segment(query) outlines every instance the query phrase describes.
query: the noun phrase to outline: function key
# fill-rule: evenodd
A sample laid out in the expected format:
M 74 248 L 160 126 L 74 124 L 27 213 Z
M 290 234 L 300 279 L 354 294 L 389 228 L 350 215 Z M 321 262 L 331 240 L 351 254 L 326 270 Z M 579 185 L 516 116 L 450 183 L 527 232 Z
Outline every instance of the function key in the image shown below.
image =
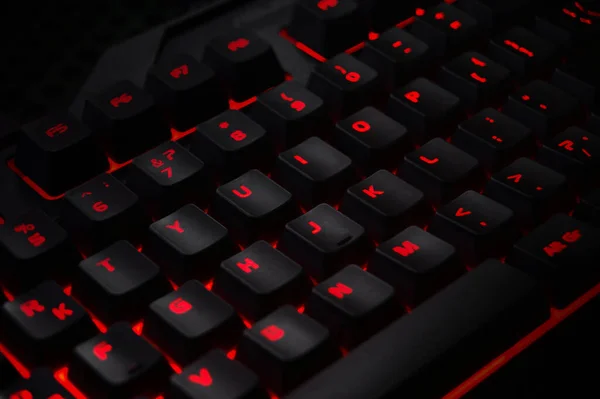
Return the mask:
M 13 384 L 4 391 L 0 392 L 1 399 L 35 399 L 39 398 L 56 399 L 75 399 L 54 377 L 54 372 L 46 368 L 40 368 L 32 370 L 30 378 L 26 379 L 21 379 Z M 4 378 L 4 374 L 0 374 Z M 3 392 L 6 396 L 2 395 Z
M 577 98 L 584 104 L 589 107 L 595 103 L 600 103 L 600 73 L 597 72 L 600 70 L 600 62 L 590 53 L 586 52 L 585 54 L 570 56 L 566 63 L 559 65 L 555 71 L 552 77 L 551 83 L 562 90 Z M 600 18 L 598 23 L 600 27 Z
M 243 101 L 284 81 L 284 72 L 271 45 L 256 34 L 248 30 L 236 29 L 231 29 L 228 33 L 217 37 L 211 40 L 204 53 L 204 61 L 210 65 L 227 88 L 232 99 L 236 101 Z
M 531 16 L 533 5 L 531 0 L 505 0 L 501 1 L 489 0 L 461 0 L 456 3 L 456 6 L 475 18 L 478 22 L 480 27 L 485 30 L 494 31 L 521 23 L 527 22 L 527 18 Z
M 573 216 L 578 219 L 586 222 L 600 229 L 600 189 L 595 189 L 595 190 L 582 197 L 579 203 L 576 207 Z
M 29 367 L 41 365 L 55 367 L 65 365 L 69 360 L 72 348 L 95 334 L 96 329 L 90 318 L 84 309 L 69 296 L 65 294 L 60 286 L 52 281 L 46 281 L 30 291 L 3 305 L 0 317 L 2 321 L 2 342 L 14 351 L 15 355 Z
M 21 379 L 21 375 L 19 373 L 12 364 L 7 358 L 4 354 L 0 353 L 0 376 L 3 378 L 0 378 L 0 392 L 4 391 L 9 385 Z
M 87 100 L 83 112 L 83 120 L 92 130 L 106 152 L 117 162 L 124 162 L 164 141 L 169 140 L 171 136 L 168 126 L 164 123 L 156 109 L 151 95 L 139 88 L 129 81 L 120 81 L 111 86 L 95 97 Z

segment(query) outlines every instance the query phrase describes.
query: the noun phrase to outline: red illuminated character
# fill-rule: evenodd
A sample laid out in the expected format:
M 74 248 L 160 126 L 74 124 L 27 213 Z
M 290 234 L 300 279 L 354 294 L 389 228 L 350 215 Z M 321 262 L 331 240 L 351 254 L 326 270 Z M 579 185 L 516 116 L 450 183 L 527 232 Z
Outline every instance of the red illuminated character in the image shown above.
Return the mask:
M 322 229 L 320 225 L 313 221 L 309 221 L 309 227 L 310 225 L 313 229 L 311 233 L 314 235 L 318 234 Z
M 465 211 L 462 207 L 458 209 L 455 214 L 456 217 L 462 217 L 470 215 L 473 212 L 469 211 Z
M 489 117 L 485 117 L 485 120 L 491 124 L 495 123 L 495 120 Z
M 95 357 L 101 361 L 105 361 L 108 357 L 108 353 L 112 351 L 112 345 L 108 344 L 105 340 L 95 345 L 92 351 Z
M 44 306 L 40 304 L 38 300 L 33 299 L 25 302 L 20 305 L 20 310 L 28 317 L 34 317 L 35 313 L 40 313 L 44 311 L 45 307 Z
M 220 128 L 222 129 L 226 129 L 230 126 L 228 122 L 221 122 L 219 125 Z
M 168 167 L 166 168 L 162 170 L 161 169 L 161 173 L 165 173 L 167 174 L 167 178 L 169 178 L 169 180 L 172 176 L 172 168 L 170 167 Z
M 471 60 L 472 63 L 476 65 L 481 67 L 485 67 L 486 65 L 486 63 L 478 59 L 479 58 L 472 57 Z
M 517 174 L 515 175 L 509 176 L 505 179 L 509 180 L 513 180 L 515 183 L 519 183 L 520 179 L 521 181 L 522 176 L 521 174 Z
M 397 41 L 393 43 L 392 46 L 392 47 L 397 48 L 401 47 L 402 45 L 402 41 Z
M 449 26 L 454 30 L 459 30 L 462 25 L 460 21 L 456 20 L 449 24 Z
M 308 161 L 307 161 L 302 157 L 300 155 L 296 155 L 295 154 L 294 159 L 297 161 L 303 165 L 309 164 L 308 163 Z
M 236 189 L 232 190 L 232 191 L 237 197 L 242 198 L 246 198 L 252 195 L 252 190 L 243 185 L 241 185 L 240 188 L 241 192 Z
M 414 253 L 420 249 L 420 247 L 408 240 L 403 242 L 401 246 L 395 246 L 393 249 L 394 252 L 404 257 L 406 257 Z
M 430 159 L 424 156 L 420 156 L 419 159 L 424 162 L 431 165 L 439 162 L 439 158 Z
M 341 299 L 346 295 L 350 295 L 353 291 L 353 289 L 342 283 L 336 283 L 336 285 L 328 288 L 328 292 L 333 296 L 339 299 Z
M 575 231 L 565 233 L 562 237 L 563 240 L 568 243 L 573 243 L 577 241 L 582 237 L 581 233 L 578 229 L 574 230 Z
M 213 381 L 212 377 L 209 372 L 206 368 L 201 368 L 198 373 L 199 374 L 193 374 L 189 375 L 188 380 L 193 383 L 199 385 L 206 387 L 211 386 Z
M 260 331 L 261 335 L 268 339 L 268 340 L 273 342 L 281 340 L 284 336 L 285 334 L 284 330 L 280 328 L 275 325 L 269 325 Z
M 182 76 L 188 75 L 189 70 L 187 64 L 184 64 L 180 66 L 175 68 L 170 71 L 170 74 L 173 78 L 178 79 Z
M 27 390 L 20 390 L 20 391 L 13 393 L 9 396 L 9 399 L 32 399 L 34 398 L 31 392 Z
M 371 130 L 371 127 L 369 123 L 361 120 L 362 121 L 357 121 L 353 123 L 352 128 L 356 131 L 362 133 L 364 133 Z
M 338 65 L 337 65 L 333 67 L 341 73 L 341 74 L 345 76 L 346 80 L 352 83 L 355 83 L 359 81 L 361 77 L 359 73 L 355 72 L 349 72 L 344 68 Z
M 166 150 L 163 154 L 168 160 L 172 161 L 174 158 L 174 154 L 177 152 L 173 149 L 168 149 L 170 150 Z
M 59 135 L 64 133 L 68 131 L 68 127 L 66 124 L 60 123 L 46 130 L 45 134 L 49 137 L 54 139 L 55 135 Z
M 38 247 L 44 244 L 46 240 L 47 239 L 38 232 L 36 232 L 27 238 L 30 244 L 35 247 Z
M 244 262 L 238 262 L 237 261 L 236 266 L 243 271 L 248 274 L 252 272 L 252 270 L 257 270 L 261 267 L 255 262 L 249 258 L 245 258 Z
M 437 12 L 434 16 L 436 20 L 441 20 L 445 18 L 445 14 L 442 12 Z
M 46 399 L 65 399 L 62 395 L 58 394 L 53 394 Z
M 110 101 L 111 106 L 118 109 L 121 104 L 127 104 L 131 102 L 132 98 L 132 96 L 128 93 L 122 93 L 120 96 L 112 98 Z
M 230 42 L 228 45 L 228 49 L 233 52 L 235 52 L 239 50 L 239 49 L 243 49 L 247 47 L 250 43 L 249 39 L 244 38 L 240 38 Z
M 95 212 L 100 213 L 107 211 L 109 208 L 109 206 L 101 201 L 97 201 L 99 202 L 95 202 L 92 207 Z
M 101 262 L 96 263 L 96 266 L 100 266 L 105 268 L 107 271 L 112 272 L 116 269 L 115 268 L 111 263 L 110 265 L 110 258 L 106 258 L 100 261 Z
M 384 194 L 386 192 L 375 190 L 375 189 L 373 185 L 370 185 L 367 189 L 363 189 L 362 192 L 366 195 L 372 198 L 376 198 L 379 196 Z
M 166 225 L 165 227 L 169 229 L 173 230 L 180 234 L 184 233 L 184 229 L 181 226 L 179 220 L 175 220 L 172 225 Z
M 414 103 L 418 103 L 420 98 L 420 93 L 416 91 L 411 91 L 405 94 L 404 95 L 405 98 Z
M 155 168 L 159 168 L 163 166 L 164 166 L 164 162 L 162 160 L 152 159 L 151 160 L 151 165 Z
M 531 58 L 534 56 L 534 53 L 525 48 L 520 46 L 516 43 L 510 40 L 506 39 L 505 41 L 504 39 L 504 44 L 526 55 Z
M 290 102 L 290 107 L 295 110 L 295 111 L 300 112 L 307 106 L 304 102 L 297 100 L 295 100 L 284 93 L 279 94 L 283 100 L 289 102 Z
M 20 232 L 26 234 L 28 234 L 28 232 L 35 230 L 35 225 L 31 224 L 20 224 L 22 225 L 15 226 L 14 229 L 15 232 Z
M 565 140 L 560 143 L 559 144 L 558 146 L 563 148 L 569 151 L 573 151 L 575 149 L 573 148 L 574 142 L 570 140 Z
M 317 3 L 317 7 L 322 10 L 325 11 L 329 10 L 331 8 L 335 8 L 338 4 L 338 0 L 319 0 Z
M 191 310 L 193 307 L 190 303 L 182 298 L 176 298 L 176 299 L 172 301 L 169 305 L 169 309 L 172 313 L 177 314 L 184 314 Z
M 230 134 L 230 137 L 234 140 L 239 142 L 240 141 L 244 140 L 247 136 L 245 133 L 240 130 L 237 130 Z
M 544 252 L 550 257 L 552 257 L 556 254 L 561 252 L 568 247 L 564 244 L 558 241 L 553 241 L 555 242 L 552 242 L 544 248 Z
M 497 142 L 500 143 L 504 142 L 503 141 L 503 139 L 495 135 L 491 137 L 493 138 L 492 139 Z
M 474 72 L 469 75 L 473 78 L 473 79 L 481 83 L 485 83 L 487 80 L 487 79 L 478 75 L 478 74 Z
M 52 314 L 53 312 L 54 316 L 60 320 L 64 320 L 69 316 L 73 315 L 73 310 L 66 308 L 66 307 L 65 303 L 60 303 L 58 307 L 52 309 Z

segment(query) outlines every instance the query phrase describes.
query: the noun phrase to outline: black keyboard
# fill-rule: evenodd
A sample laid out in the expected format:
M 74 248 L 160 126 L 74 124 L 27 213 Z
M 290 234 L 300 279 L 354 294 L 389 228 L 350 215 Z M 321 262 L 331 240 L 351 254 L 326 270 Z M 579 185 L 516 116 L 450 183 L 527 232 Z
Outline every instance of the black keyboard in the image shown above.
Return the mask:
M 40 119 L 2 110 L 13 122 L 2 124 L 0 180 L 0 395 L 1 399 L 166 398 L 188 399 L 575 398 L 600 397 L 596 359 L 600 354 L 600 97 L 600 5 L 599 1 L 469 0 L 345 0 L 251 1 L 213 0 L 169 11 L 177 17 L 105 49 L 76 90 L 64 87 L 70 98 L 44 105 Z

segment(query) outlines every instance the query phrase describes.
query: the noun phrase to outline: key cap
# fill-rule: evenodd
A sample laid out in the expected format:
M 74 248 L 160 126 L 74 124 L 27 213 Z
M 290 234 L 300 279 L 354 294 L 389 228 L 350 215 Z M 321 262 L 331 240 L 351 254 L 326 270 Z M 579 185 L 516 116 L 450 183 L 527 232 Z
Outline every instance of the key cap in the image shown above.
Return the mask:
M 113 176 L 108 174 L 102 174 L 67 192 L 65 196 L 65 204 L 61 216 L 61 220 L 75 242 L 79 250 L 88 254 L 99 250 L 119 239 L 125 239 L 138 244 L 144 218 L 138 196 Z
M 229 110 L 198 126 L 197 131 L 192 137 L 191 151 L 197 156 L 220 178 L 222 182 L 226 182 L 250 169 L 256 168 L 267 172 L 272 162 L 273 157 L 272 150 L 269 145 L 265 130 L 240 111 Z
M 20 378 L 20 375 L 4 354 L 0 353 L 0 389 L 4 390 L 10 385 L 21 379 Z
M 585 124 L 585 129 L 592 133 L 597 134 L 595 135 L 600 136 L 600 106 L 596 105 L 593 109 L 592 107 L 586 126 Z
M 309 47 L 324 57 L 329 57 L 346 50 L 364 40 L 368 33 L 367 20 L 354 0 L 340 2 L 333 0 L 302 0 L 295 3 L 288 31 L 291 36 Z
M 380 111 L 372 107 L 367 107 L 338 123 L 333 136 L 333 145 L 348 156 L 366 173 L 372 173 L 380 169 L 395 169 L 398 157 L 412 149 L 411 141 L 406 128 Z
M 578 219 L 586 222 L 597 227 L 600 227 L 600 189 L 596 189 L 588 194 L 582 197 L 578 205 L 576 206 L 575 211 L 573 216 Z
M 512 265 L 543 281 L 550 293 L 553 306 L 562 309 L 592 286 L 598 282 L 597 260 L 600 255 L 600 248 L 597 244 L 598 229 L 563 214 L 556 214 L 546 222 L 521 239 L 516 243 L 507 260 Z
M 455 58 L 443 66 L 438 75 L 438 81 L 441 86 L 458 96 L 465 107 L 469 109 L 477 109 L 487 106 L 497 104 L 503 99 L 510 89 L 510 71 L 503 66 L 476 52 L 466 52 Z
M 428 80 L 424 78 L 417 78 L 405 86 L 395 91 L 391 96 L 388 104 L 386 113 L 408 128 L 410 134 L 415 144 L 423 144 L 431 138 L 438 136 L 446 136 L 450 134 L 450 126 L 455 126 L 461 117 L 460 104 L 459 98 Z
M 416 226 L 411 226 L 390 239 L 380 244 L 371 258 L 368 268 L 369 272 L 390 284 L 396 289 L 396 295 L 403 305 L 413 308 L 418 305 L 454 280 L 464 272 L 455 248 L 451 245 Z
M 592 57 L 587 53 L 577 56 L 575 55 L 569 58 L 565 64 L 560 64 L 554 72 L 551 82 L 553 85 L 575 97 L 584 104 L 589 107 L 596 103 L 600 102 L 600 76 L 597 72 L 600 67 L 600 63 Z
M 167 126 L 156 111 L 152 96 L 129 81 L 118 81 L 94 97 L 86 100 L 83 112 L 83 120 L 86 125 L 91 128 L 94 135 L 104 150 L 117 162 L 124 162 L 145 151 L 171 138 L 171 134 Z
M 332 344 L 330 335 L 327 329 L 308 316 L 298 313 L 292 306 L 284 306 L 258 322 L 249 329 L 245 331 L 239 345 L 236 359 L 247 366 L 254 370 L 264 383 L 278 395 L 286 393 L 334 360 L 338 355 Z
M 80 258 L 65 231 L 47 215 L 40 210 L 34 209 L 18 216 L 9 222 L 3 219 L 3 223 L 0 227 L 0 258 L 2 262 L 0 269 L 0 280 L 3 286 L 14 294 L 18 294 L 34 287 L 46 279 L 54 279 L 62 283 L 66 283 L 72 273 L 71 267 L 80 260 Z
M 185 280 L 196 278 L 202 281 L 207 281 L 222 260 L 233 254 L 234 245 L 229 236 L 227 229 L 194 205 L 188 204 L 177 211 L 152 224 L 149 229 L 149 240 L 148 245 L 144 245 L 145 252 L 164 269 L 169 278 L 178 284 L 182 284 Z
M 260 319 L 285 304 L 300 305 L 310 291 L 311 285 L 307 276 L 299 265 L 264 241 L 258 241 L 239 253 L 221 263 L 213 284 L 213 292 L 220 296 L 235 307 L 247 320 L 254 321 Z
M 278 245 L 279 249 L 301 265 L 311 277 L 319 281 L 330 276 L 346 265 L 351 263 L 362 264 L 366 259 L 371 246 L 363 227 L 328 205 L 322 203 L 305 214 L 287 224 L 281 240 Z
M 248 30 L 238 29 L 232 29 L 226 33 L 211 40 L 205 50 L 204 60 L 215 71 L 233 99 L 241 102 L 284 81 L 284 72 L 270 44 L 253 32 Z
M 69 369 L 69 380 L 85 394 L 113 398 L 129 398 L 136 394 L 147 395 L 152 398 L 158 393 L 164 391 L 170 369 L 164 358 L 147 342 L 132 331 L 130 324 L 121 322 L 110 327 L 105 334 L 101 334 L 75 347 L 73 361 Z
M 387 239 L 412 224 L 423 225 L 433 211 L 427 203 L 422 192 L 386 170 L 380 170 L 359 183 L 349 188 L 346 192 L 340 211 L 363 226 L 370 237 L 379 242 Z
M 399 397 L 440 398 L 451 389 L 549 317 L 549 311 L 542 291 L 531 278 L 520 271 L 494 260 L 489 260 L 460 278 L 409 314 L 396 321 L 370 340 L 290 394 L 288 399 L 323 399 L 343 396 L 347 399 L 374 399 L 384 396 Z M 435 385 L 425 381 L 436 381 Z
M 486 108 L 460 124 L 451 139 L 452 144 L 476 158 L 487 171 L 495 171 L 508 164 L 521 156 L 531 155 L 535 149 L 535 141 L 531 130 L 519 122 L 492 108 Z
M 299 212 L 291 194 L 259 171 L 254 169 L 218 188 L 216 197 L 211 213 L 227 227 L 235 241 L 245 245 L 263 239 L 270 241 L 278 239 L 286 222 L 297 216 Z
M 469 190 L 461 195 L 451 202 L 438 210 L 431 223 L 429 231 L 454 246 L 463 262 L 470 266 L 475 265 L 489 257 L 499 257 L 505 255 L 514 241 L 518 236 L 517 226 L 514 213 L 511 209 L 488 198 L 474 191 Z
M 203 162 L 179 144 L 172 142 L 167 142 L 135 158 L 130 169 L 130 175 L 127 181 L 128 186 L 142 198 L 147 211 L 152 216 L 163 216 L 174 211 L 187 203 L 195 203 L 201 206 L 207 205 L 209 201 L 208 195 L 214 188 L 214 179 L 208 176 Z
M 349 54 L 341 53 L 323 63 L 316 66 L 311 74 L 307 85 L 308 89 L 323 99 L 329 109 L 329 113 L 333 120 L 336 121 L 380 100 L 380 81 L 376 71 Z
M 108 169 L 108 163 L 103 155 L 95 145 L 90 131 L 86 128 L 70 114 L 64 113 L 48 116 L 23 126 L 17 146 L 15 164 L 22 172 L 33 180 L 48 193 L 52 195 L 62 194 L 66 190 L 80 184 L 86 180 Z
M 164 111 L 168 119 L 176 129 L 182 131 L 192 127 L 228 109 L 229 107 L 227 95 L 221 86 L 214 71 L 204 63 L 200 63 L 193 56 L 186 54 L 178 54 L 171 57 L 163 57 L 150 71 L 146 79 L 145 87 L 153 95 L 156 102 Z
M 535 80 L 526 85 L 510 96 L 508 101 L 503 108 L 503 112 L 527 126 L 531 128 L 536 137 L 541 138 L 552 136 L 569 126 L 577 117 L 579 113 L 578 101 L 566 93 L 540 80 Z
M 30 291 L 3 305 L 1 313 L 2 325 L 2 340 L 27 367 L 38 366 L 47 366 L 51 367 L 62 366 L 69 360 L 72 348 L 95 334 L 96 328 L 83 308 L 76 303 L 73 299 L 65 294 L 60 286 L 52 281 L 46 281 Z
M 321 134 L 328 128 L 327 113 L 323 100 L 294 81 L 288 81 L 258 96 L 256 104 L 249 110 L 251 118 L 257 122 L 266 129 L 278 152 L 294 146 L 317 133 Z
M 306 314 L 312 317 L 328 328 L 335 340 L 347 349 L 353 348 L 387 325 L 402 313 L 395 299 L 393 287 L 355 265 L 350 265 L 321 283 L 315 287 L 307 303 Z
M 125 241 L 119 241 L 82 261 L 79 265 L 72 287 L 73 296 L 86 306 L 88 310 L 105 323 L 112 324 L 117 321 L 126 320 L 132 322 L 137 322 L 142 318 L 149 303 L 168 292 L 170 288 L 168 282 L 161 276 L 159 267 L 129 243 Z
M 145 318 L 144 331 L 145 336 L 181 364 L 188 364 L 213 347 L 219 347 L 225 350 L 229 350 L 234 346 L 242 331 L 243 327 L 242 323 L 232 307 L 214 294 L 210 292 L 198 281 L 193 280 L 185 283 L 178 290 L 158 299 L 151 304 Z
M 427 200 L 435 206 L 446 203 L 469 188 L 477 186 L 483 178 L 482 172 L 477 159 L 439 138 L 435 138 L 415 151 L 405 156 L 404 162 L 399 171 L 399 175 L 407 182 L 423 192 Z
M 219 398 L 252 399 L 268 399 L 267 393 L 260 387 L 260 381 L 254 373 L 238 362 L 230 360 L 219 350 L 213 350 L 183 370 L 181 374 L 172 376 L 170 382 L 169 398 L 178 399 Z
M 32 399 L 36 398 L 59 399 L 72 399 L 76 398 L 72 395 L 62 386 L 58 382 L 54 377 L 52 370 L 45 368 L 40 368 L 32 370 L 30 379 L 23 379 L 19 380 L 14 383 L 4 391 L 0 392 L 0 398 L 5 399 Z
M 311 137 L 299 145 L 280 154 L 273 172 L 273 179 L 290 192 L 299 203 L 307 209 L 324 202 L 335 204 L 340 200 L 346 187 L 357 179 L 351 159 L 319 138 Z
M 533 7 L 532 1 L 528 0 L 524 1 L 520 0 L 507 0 L 499 2 L 494 0 L 463 0 L 456 3 L 456 7 L 461 9 L 477 20 L 481 29 L 488 31 L 497 31 L 501 29 L 527 22 Z
M 543 7 L 537 20 L 544 23 L 538 23 L 537 27 L 541 34 L 550 38 L 556 37 L 561 34 L 568 37 L 568 39 L 572 44 L 574 49 L 585 46 L 589 44 L 595 44 L 594 40 L 600 32 L 598 25 L 600 10 L 597 5 L 589 10 L 592 14 L 588 14 L 588 9 L 580 9 L 576 5 L 580 6 L 586 1 L 572 2 L 563 2 L 564 7 L 559 6 L 558 4 L 552 7 Z
M 571 202 L 566 177 L 538 163 L 527 158 L 520 158 L 491 177 L 486 186 L 484 194 L 496 201 L 510 208 L 515 212 L 516 220 L 520 226 L 529 227 L 539 224 L 555 213 L 567 210 Z

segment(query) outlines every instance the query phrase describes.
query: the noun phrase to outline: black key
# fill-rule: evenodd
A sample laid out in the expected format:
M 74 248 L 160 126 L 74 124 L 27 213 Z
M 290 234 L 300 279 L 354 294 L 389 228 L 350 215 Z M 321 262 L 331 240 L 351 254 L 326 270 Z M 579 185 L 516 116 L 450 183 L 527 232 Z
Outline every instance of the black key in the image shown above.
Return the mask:
M 267 399 L 268 395 L 260 386 L 260 381 L 254 373 L 238 362 L 230 360 L 220 350 L 213 350 L 183 370 L 181 374 L 172 376 L 170 382 L 169 398 L 178 399 L 203 399 L 220 398 L 243 399 Z
M 436 295 L 356 349 L 347 356 L 318 375 L 287 397 L 289 399 L 324 399 L 342 396 L 346 399 L 374 399 L 387 396 L 397 398 L 405 397 L 440 398 L 445 394 L 549 317 L 549 310 L 543 293 L 531 278 L 520 271 L 494 260 L 489 260 L 472 271 L 467 273 Z
M 77 346 L 74 351 L 74 358 L 69 369 L 69 378 L 71 382 L 87 395 L 115 398 L 129 398 L 137 394 L 147 395 L 153 397 L 164 390 L 166 386 L 170 369 L 166 361 L 157 350 L 142 338 L 133 332 L 129 323 L 122 322 L 111 326 L 105 334 L 101 334 Z
M 96 329 L 86 311 L 69 296 L 65 294 L 60 286 L 52 281 L 46 281 L 30 291 L 3 305 L 1 314 L 2 324 L 2 340 L 26 366 L 64 366 L 70 358 L 71 350 L 74 346 L 92 336 L 96 333 Z
M 463 273 L 464 269 L 453 246 L 415 226 L 411 226 L 387 241 L 380 244 L 370 261 L 368 270 L 372 273 L 396 288 L 396 295 L 405 306 L 413 307 L 419 304 L 437 292 Z
M 473 266 L 489 257 L 499 257 L 505 255 L 514 241 L 518 236 L 518 232 L 514 212 L 510 209 L 474 191 L 467 191 L 448 204 L 438 210 L 431 223 L 429 231 L 454 246 L 462 260 L 469 266 Z
M 0 390 L 4 390 L 9 385 L 15 382 L 20 379 L 20 375 L 4 354 L 0 353 Z
M 134 322 L 139 321 L 144 315 L 147 305 L 155 299 L 167 293 L 170 287 L 167 281 L 161 276 L 159 267 L 126 241 L 119 241 L 109 247 L 82 261 L 79 265 L 78 271 L 72 286 L 73 295 L 92 313 L 105 323 L 110 324 L 122 320 Z
M 194 205 L 189 204 L 151 225 L 148 245 L 144 245 L 145 252 L 163 268 L 170 279 L 180 284 L 187 280 L 194 278 L 205 281 L 211 278 L 212 274 L 222 260 L 232 255 L 235 248 L 229 236 L 227 229 Z
M 428 64 L 432 57 L 432 55 L 428 45 L 408 32 L 398 28 L 394 27 L 382 33 L 376 40 L 371 40 L 367 41 L 364 49 L 358 56 L 359 60 L 375 69 L 379 74 L 386 91 L 390 92 L 399 85 L 407 83 L 421 73 Z M 391 4 L 395 2 L 385 2 Z
M 339 122 L 334 132 L 333 145 L 352 159 L 364 173 L 369 174 L 381 169 L 394 169 L 397 165 L 397 159 L 412 148 L 409 136 L 405 127 L 373 107 L 368 107 Z
M 4 391 L 0 391 L 0 398 L 5 399 L 35 399 L 39 398 L 50 399 L 75 399 L 54 377 L 54 372 L 46 368 L 39 368 L 32 371 L 29 379 L 21 379 L 13 384 Z
M 257 170 L 252 170 L 218 188 L 216 198 L 212 208 L 212 214 L 228 228 L 233 238 L 243 246 L 261 239 L 272 241 L 277 239 L 283 230 L 284 225 L 298 215 L 298 209 L 289 192 Z
M 463 106 L 469 109 L 477 109 L 487 106 L 498 104 L 510 90 L 509 80 L 510 78 L 510 71 L 503 66 L 476 52 L 466 52 L 455 58 L 443 66 L 438 75 L 438 82 L 445 88 L 459 97 Z
M 510 96 L 508 101 L 503 108 L 503 112 L 532 129 L 533 133 L 539 138 L 543 138 L 554 135 L 573 123 L 579 113 L 579 104 L 577 100 L 561 90 L 554 87 L 548 83 L 540 80 L 535 80 L 526 85 Z
M 314 68 L 307 85 L 308 89 L 323 99 L 326 103 L 333 120 L 338 120 L 380 100 L 379 95 L 380 82 L 376 71 L 349 54 L 341 53 Z
M 521 156 L 531 155 L 536 148 L 534 137 L 531 130 L 517 121 L 492 108 L 486 108 L 460 124 L 451 141 L 453 145 L 475 157 L 486 170 L 491 171 L 497 170 Z
M 491 177 L 485 188 L 485 195 L 510 208 L 515 212 L 516 220 L 520 226 L 529 227 L 540 223 L 556 212 L 565 211 L 570 204 L 570 198 L 566 178 L 560 174 L 527 158 L 520 158 Z
M 346 156 L 319 138 L 312 137 L 295 147 L 280 154 L 273 172 L 273 178 L 291 193 L 300 204 L 308 209 L 323 202 L 334 204 L 340 200 L 346 187 L 357 179 L 351 159 Z
M 561 2 L 567 7 L 562 7 L 558 4 L 548 7 L 541 7 L 541 12 L 536 21 L 536 26 L 540 34 L 551 39 L 555 39 L 563 37 L 567 38 L 569 44 L 571 44 L 573 49 L 581 48 L 587 45 L 593 45 L 597 44 L 596 39 L 600 31 L 599 23 L 600 9 L 597 4 L 595 6 L 592 4 L 589 10 L 581 5 L 586 4 L 586 0 L 576 2 L 572 1 L 566 2 Z
M 585 126 L 585 129 L 598 136 L 600 136 L 600 105 L 595 106 L 597 107 L 591 109 L 591 114 L 590 112 L 589 118 Z
M 406 156 L 403 164 L 399 170 L 399 175 L 410 184 L 422 191 L 425 195 L 426 199 L 436 206 L 450 201 L 470 187 L 476 187 L 484 177 L 477 159 L 437 137 Z
M 580 220 L 585 221 L 597 227 L 600 227 L 600 189 L 597 189 L 582 197 L 579 203 L 575 208 L 574 217 Z
M 144 320 L 144 335 L 161 348 L 178 362 L 183 364 L 187 364 L 195 360 L 203 353 L 215 346 L 228 351 L 234 346 L 242 331 L 243 326 L 241 321 L 232 307 L 214 294 L 208 291 L 200 282 L 193 280 L 184 284 L 177 290 L 155 301 L 150 305 L 148 313 Z
M 413 139 L 416 144 L 423 144 L 431 138 L 438 136 L 446 136 L 452 133 L 450 126 L 455 127 L 461 115 L 459 98 L 453 94 L 424 78 L 418 78 L 393 93 L 387 107 L 387 114 L 407 127 Z
M 249 329 L 245 331 L 237 351 L 237 359 L 255 371 L 264 383 L 274 392 L 279 395 L 289 391 L 333 361 L 338 355 L 332 344 L 330 335 L 327 329 L 308 316 L 299 313 L 291 306 L 284 306 L 258 322 Z
M 328 277 L 346 265 L 352 263 L 363 264 L 366 259 L 371 245 L 365 232 L 364 228 L 327 204 L 321 204 L 305 214 L 287 224 L 286 229 L 279 244 L 278 248 L 300 264 L 308 273 L 312 277 L 318 281 Z
M 128 186 L 142 198 L 149 214 L 153 216 L 162 216 L 174 211 L 187 203 L 195 203 L 201 206 L 208 205 L 209 194 L 214 188 L 214 182 L 206 173 L 203 162 L 179 144 L 172 142 L 167 142 L 134 159 L 127 182 Z
M 350 265 L 315 287 L 307 303 L 306 314 L 320 322 L 329 329 L 334 339 L 346 349 L 353 348 L 387 325 L 403 312 L 395 300 L 395 293 L 393 287 L 355 265 Z
M 67 192 L 61 220 L 71 235 L 79 249 L 85 253 L 90 253 L 102 249 L 118 239 L 127 239 L 138 244 L 144 218 L 138 196 L 113 176 L 108 174 L 103 174 Z
M 557 214 L 524 237 L 516 243 L 508 258 L 510 264 L 523 270 L 545 283 L 550 293 L 553 306 L 562 309 L 598 282 L 598 275 L 597 260 L 600 255 L 600 247 L 596 244 L 599 233 L 598 229 L 570 217 L 565 214 Z
M 460 0 L 455 5 L 466 12 L 478 21 L 480 28 L 489 31 L 497 31 L 502 28 L 520 24 L 521 23 L 527 22 L 527 18 L 531 13 L 533 4 L 531 0 L 505 0 L 501 1 L 491 0 Z
M 174 127 L 180 130 L 185 130 L 222 112 L 229 108 L 228 99 L 218 80 L 214 71 L 206 65 L 198 62 L 195 58 L 187 54 L 179 54 L 171 57 L 165 57 L 152 68 L 147 76 L 146 87 L 153 95 L 157 104 L 164 110 L 168 119 Z
M 388 171 L 381 170 L 348 189 L 339 210 L 363 226 L 370 237 L 377 241 L 385 240 L 392 236 L 406 227 L 413 224 L 422 225 L 431 214 L 431 208 L 427 203 L 422 192 L 405 182 Z
M 575 97 L 584 104 L 589 107 L 595 103 L 600 103 L 600 75 L 597 70 L 600 70 L 600 63 L 591 54 L 586 52 L 586 54 L 570 57 L 565 64 L 560 64 L 556 69 L 552 77 L 551 83 L 555 86 Z
M 57 195 L 108 169 L 108 163 L 106 159 L 95 145 L 90 131 L 71 115 L 66 113 L 45 117 L 22 127 L 15 158 L 15 164 L 22 172 L 33 180 L 50 195 Z
M 226 260 L 222 263 L 214 281 L 213 291 L 232 305 L 246 318 L 251 321 L 260 319 L 285 304 L 300 305 L 310 291 L 310 280 L 299 265 L 264 241 L 258 241 L 241 252 Z
M 480 33 L 480 29 L 476 20 L 468 14 L 461 10 L 451 5 L 444 3 L 440 4 L 427 10 L 425 14 L 417 17 L 415 21 L 410 27 L 411 33 L 428 44 L 433 53 L 438 57 L 447 56 L 457 54 L 466 49 L 473 46 L 477 39 L 481 37 Z
M 83 113 L 83 120 L 90 128 L 105 151 L 117 162 L 124 162 L 172 137 L 167 125 L 163 121 L 156 109 L 151 95 L 142 90 L 129 81 L 119 81 L 106 89 L 101 93 L 85 102 Z
M 355 0 L 341 2 L 333 0 L 302 0 L 296 2 L 288 31 L 291 36 L 325 57 L 329 57 L 346 50 L 364 40 L 368 32 L 367 22 Z
M 256 104 L 250 110 L 250 116 L 257 122 L 266 129 L 271 139 L 274 143 L 277 151 L 283 150 L 298 144 L 309 137 L 326 130 L 327 126 L 327 112 L 323 100 L 294 81 L 288 81 L 258 96 Z
M 204 61 L 208 63 L 217 74 L 227 89 L 231 98 L 237 101 L 243 101 L 282 82 L 284 78 L 284 72 L 270 44 L 251 31 L 239 29 L 231 29 L 230 31 L 211 40 L 204 53 Z
M 265 130 L 240 111 L 229 110 L 198 126 L 197 131 L 192 137 L 191 151 L 210 167 L 222 181 L 226 182 L 253 168 L 267 171 L 272 162 L 273 156 Z

